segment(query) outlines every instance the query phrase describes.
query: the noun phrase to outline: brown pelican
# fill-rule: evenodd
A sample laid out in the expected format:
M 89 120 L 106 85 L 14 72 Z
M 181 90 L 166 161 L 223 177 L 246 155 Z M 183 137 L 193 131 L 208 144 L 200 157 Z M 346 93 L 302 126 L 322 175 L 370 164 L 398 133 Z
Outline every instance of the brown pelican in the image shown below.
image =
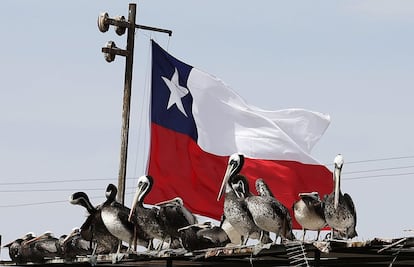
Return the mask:
M 356 225 L 357 218 L 354 204 L 350 195 L 346 194 L 342 194 L 340 187 L 340 182 L 342 167 L 344 162 L 342 154 L 338 154 L 334 160 L 334 170 L 333 174 L 334 184 L 333 192 L 325 197 L 324 200 L 325 211 L 324 212 L 326 221 L 332 229 L 331 238 L 333 238 L 333 232 L 334 230 L 339 232 L 341 236 L 345 236 L 345 238 L 352 238 L 357 236 Z
M 155 204 L 160 207 L 159 213 L 160 219 L 162 222 L 166 235 L 170 237 L 170 247 L 175 247 L 177 242 L 180 237 L 180 235 L 177 230 L 186 226 L 198 223 L 197 219 L 184 205 L 183 201 L 180 197 L 176 197 L 172 199 L 162 202 Z
M 63 252 L 63 258 L 68 260 L 72 260 L 76 258 L 76 256 L 83 256 L 90 255 L 92 252 L 91 245 L 90 247 L 90 242 L 82 238 L 80 228 L 77 227 L 73 229 L 71 233 L 62 240 L 61 245 Z
M 142 230 L 139 226 L 134 224 L 128 220 L 130 212 L 130 209 L 115 200 L 117 189 L 115 185 L 109 184 L 106 190 L 106 196 L 107 200 L 102 204 L 101 213 L 102 220 L 109 232 L 120 240 L 128 243 L 129 245 L 128 250 L 131 250 L 134 242 L 136 241 L 138 245 L 148 247 L 150 238 Z M 119 247 L 118 253 L 120 249 Z
M 161 249 L 163 242 L 167 236 L 164 226 L 164 224 L 160 217 L 159 209 L 155 207 L 150 208 L 144 207 L 143 203 L 145 197 L 150 191 L 153 185 L 153 177 L 149 176 L 141 176 L 138 180 L 136 192 L 133 200 L 131 210 L 129 216 L 129 220 L 140 227 L 151 239 L 151 241 L 148 248 L 151 249 L 153 246 L 153 238 L 158 239 L 162 241 L 158 249 Z
M 182 244 L 185 249 L 189 251 L 199 250 L 208 248 L 217 247 L 222 247 L 231 242 L 225 231 L 220 227 L 211 225 L 211 222 L 206 222 L 202 224 L 195 224 L 191 225 L 178 229 L 178 231 L 180 234 Z
M 70 203 L 75 205 L 79 205 L 85 208 L 89 214 L 86 220 L 80 228 L 80 234 L 82 238 L 86 240 L 91 242 L 91 247 L 94 247 L 94 250 L 92 254 L 104 254 L 113 253 L 117 251 L 119 240 L 109 232 L 103 222 L 101 216 L 101 206 L 94 207 L 90 201 L 86 193 L 82 192 L 76 192 L 71 195 L 70 199 Z
M 60 257 L 62 254 L 62 250 L 60 244 L 59 239 L 53 236 L 52 232 L 46 231 L 45 233 L 37 237 L 25 242 L 24 245 L 27 249 L 25 256 L 28 262 L 42 262 L 48 259 L 52 259 L 56 257 Z
M 277 240 L 278 235 L 283 239 L 287 239 L 291 240 L 295 239 L 292 230 L 292 220 L 288 210 L 285 206 L 276 199 L 266 183 L 261 179 L 257 179 L 255 185 L 256 185 L 256 189 L 260 196 L 250 196 L 245 199 L 247 207 L 252 215 L 253 220 L 258 227 L 263 230 L 268 232 L 272 232 L 276 234 L 276 239 L 275 237 L 274 244 Z
M 324 210 L 323 204 L 317 192 L 312 192 L 310 193 L 300 193 L 299 195 L 300 199 L 293 204 L 293 209 L 295 218 L 302 227 L 303 233 L 302 241 L 304 241 L 306 233 L 306 230 L 310 230 L 317 231 L 317 235 L 316 240 L 319 238 L 320 230 L 324 228 L 327 224 L 325 219 Z
M 240 154 L 232 154 L 229 158 L 228 164 L 217 199 L 218 202 L 225 192 L 224 209 L 224 213 L 225 219 L 241 234 L 241 245 L 245 245 L 250 237 L 257 239 L 259 239 L 262 231 L 254 222 L 252 216 L 247 207 L 245 200 L 248 188 L 248 184 L 245 177 L 238 174 L 242 169 L 244 162 L 244 156 Z
M 34 238 L 35 238 L 35 234 L 31 232 L 28 233 L 22 237 L 15 240 L 3 246 L 3 247 L 7 247 L 9 250 L 9 256 L 12 262 L 19 263 L 23 263 L 27 260 L 23 257 L 22 252 L 22 243 L 30 240 Z

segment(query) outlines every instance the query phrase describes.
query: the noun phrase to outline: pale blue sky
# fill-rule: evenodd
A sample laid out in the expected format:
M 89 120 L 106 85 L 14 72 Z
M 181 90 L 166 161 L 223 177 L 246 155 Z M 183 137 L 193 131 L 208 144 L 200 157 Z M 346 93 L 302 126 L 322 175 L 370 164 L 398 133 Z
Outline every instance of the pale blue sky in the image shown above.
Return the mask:
M 414 228 L 414 216 L 409 205 L 414 183 L 414 129 L 412 125 L 414 74 L 414 2 L 408 0 L 310 1 L 261 1 L 257 3 L 238 1 L 147 1 L 138 2 L 137 23 L 171 29 L 174 33 L 170 40 L 166 35 L 137 32 L 134 68 L 133 99 L 128 177 L 137 177 L 143 173 L 144 135 L 137 137 L 146 119 L 142 114 L 149 67 L 149 40 L 151 36 L 176 57 L 224 80 L 249 103 L 265 109 L 304 108 L 330 114 L 332 123 L 315 148 L 312 155 L 330 168 L 337 152 L 344 155 L 343 191 L 350 193 L 354 200 L 358 215 L 357 229 L 360 241 L 376 237 L 399 237 L 412 234 L 403 230 Z M 106 33 L 100 33 L 95 23 L 99 13 L 106 10 L 110 16 L 127 15 L 128 1 L 4 1 L 0 13 L 2 18 L 0 50 L 2 54 L 0 61 L 0 214 L 0 233 L 5 243 L 30 231 L 39 234 L 49 229 L 59 236 L 84 222 L 84 211 L 79 207 L 70 205 L 67 200 L 72 192 L 85 190 L 97 205 L 104 200 L 104 189 L 109 182 L 116 183 L 118 170 L 123 82 L 125 61 L 119 57 L 110 65 L 102 58 L 101 47 L 109 40 L 114 40 L 119 47 L 124 47 L 126 38 L 117 36 L 112 29 Z M 128 180 L 126 202 L 130 204 L 135 180 Z M 61 202 L 28 206 L 22 204 L 60 201 Z M 7 258 L 7 250 L 3 250 L 0 258 Z M 395 157 L 407 157 L 402 159 L 378 161 Z M 363 172 L 390 168 L 396 169 Z M 61 182 L 68 180 L 84 181 Z

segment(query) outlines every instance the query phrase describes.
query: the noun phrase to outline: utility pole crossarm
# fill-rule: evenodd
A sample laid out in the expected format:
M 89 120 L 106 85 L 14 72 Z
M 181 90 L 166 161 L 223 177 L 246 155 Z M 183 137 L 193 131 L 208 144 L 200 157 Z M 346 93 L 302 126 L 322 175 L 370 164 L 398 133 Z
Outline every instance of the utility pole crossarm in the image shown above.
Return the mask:
M 172 36 L 172 31 L 170 30 L 158 28 L 142 25 L 135 25 L 135 27 L 143 30 L 155 31 L 159 32 L 166 33 L 170 36 Z

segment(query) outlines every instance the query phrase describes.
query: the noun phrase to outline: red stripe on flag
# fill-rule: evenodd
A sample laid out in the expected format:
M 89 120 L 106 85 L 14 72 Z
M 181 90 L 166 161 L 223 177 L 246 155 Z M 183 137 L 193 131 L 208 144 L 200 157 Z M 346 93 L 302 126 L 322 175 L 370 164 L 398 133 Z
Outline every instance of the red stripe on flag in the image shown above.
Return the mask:
M 146 199 L 147 203 L 152 204 L 179 196 L 183 199 L 186 206 L 194 213 L 210 217 L 218 220 L 223 212 L 223 198 L 218 203 L 216 200 L 227 165 L 228 156 L 217 156 L 204 151 L 188 136 L 157 125 L 151 124 L 151 142 L 148 174 L 154 178 L 154 186 Z M 293 219 L 292 205 L 298 198 L 298 193 L 317 191 L 321 197 L 331 192 L 333 185 L 332 174 L 325 166 L 304 164 L 295 161 L 277 160 L 262 160 L 246 158 L 244 166 L 240 173 L 248 177 L 251 192 L 256 195 L 255 182 L 256 178 L 263 178 L 269 186 L 276 198 L 284 204 L 291 212 Z M 294 229 L 300 229 L 299 225 L 294 221 Z

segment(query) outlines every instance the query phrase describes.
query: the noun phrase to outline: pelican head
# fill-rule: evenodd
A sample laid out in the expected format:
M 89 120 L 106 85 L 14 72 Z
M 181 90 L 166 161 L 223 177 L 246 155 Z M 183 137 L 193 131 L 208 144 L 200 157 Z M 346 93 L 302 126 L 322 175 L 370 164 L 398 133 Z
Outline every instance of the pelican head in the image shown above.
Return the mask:
M 343 163 L 344 165 L 344 160 L 342 154 L 338 154 L 335 158 L 334 160 L 334 164 L 336 168 L 341 169 L 342 169 Z
M 318 192 L 310 192 L 308 193 L 300 193 L 298 194 L 301 199 L 306 203 L 310 204 L 319 203 L 321 200 Z
M 227 167 L 220 189 L 217 199 L 218 202 L 224 193 L 224 192 L 227 187 L 229 179 L 236 174 L 239 173 L 243 166 L 244 162 L 244 157 L 243 155 L 238 153 L 233 153 L 229 158 Z
M 111 184 L 110 183 L 107 187 L 105 194 L 105 195 L 108 201 L 109 200 L 113 200 L 111 201 L 115 200 L 117 192 L 117 187 L 115 185 Z
M 86 193 L 82 192 L 76 192 L 72 194 L 69 199 L 69 202 L 74 205 L 78 205 L 82 206 L 88 210 L 89 214 L 92 214 L 95 209 L 92 205 Z
M 131 209 L 128 220 L 131 221 L 133 216 L 135 215 L 135 211 L 136 207 L 139 203 L 142 203 L 144 198 L 150 191 L 152 187 L 153 183 L 153 179 L 150 175 L 145 175 L 138 178 L 137 187 L 136 192 L 134 196 Z
M 24 240 L 32 239 L 36 237 L 36 236 L 33 232 L 29 232 L 25 234 L 22 238 Z

